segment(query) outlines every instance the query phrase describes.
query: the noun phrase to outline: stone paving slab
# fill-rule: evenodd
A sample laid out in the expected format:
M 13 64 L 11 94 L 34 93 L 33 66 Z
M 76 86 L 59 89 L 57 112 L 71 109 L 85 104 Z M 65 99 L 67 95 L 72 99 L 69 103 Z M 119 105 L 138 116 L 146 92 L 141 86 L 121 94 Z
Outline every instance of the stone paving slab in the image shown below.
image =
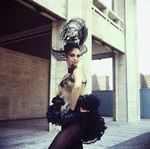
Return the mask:
M 48 132 L 48 124 L 46 120 L 47 119 L 34 119 L 30 120 L 4 121 L 0 122 L 0 149 L 47 149 L 49 145 L 58 132 L 57 130 L 56 130 L 52 132 Z M 96 143 L 89 145 L 84 145 L 84 149 L 121 149 L 149 149 L 150 147 L 150 120 L 143 120 L 143 119 L 139 122 L 136 123 L 118 122 L 113 121 L 111 117 L 105 117 L 106 126 L 108 127 L 104 135 L 101 139 L 101 140 L 96 142 Z

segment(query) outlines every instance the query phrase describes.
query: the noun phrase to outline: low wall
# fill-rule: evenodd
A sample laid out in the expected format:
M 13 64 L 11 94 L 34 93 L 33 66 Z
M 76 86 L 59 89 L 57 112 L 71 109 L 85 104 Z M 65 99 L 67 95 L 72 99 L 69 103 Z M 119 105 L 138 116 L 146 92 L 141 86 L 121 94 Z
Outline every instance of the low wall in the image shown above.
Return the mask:
M 141 114 L 141 118 L 150 119 L 150 89 L 141 89 L 140 92 L 140 104 Z
M 92 91 L 93 95 L 97 96 L 101 101 L 100 112 L 102 116 L 111 116 L 112 118 L 113 114 L 113 91 L 93 91 L 93 93 Z M 150 119 L 150 89 L 140 89 L 140 104 L 141 118 L 148 119 Z
M 101 115 L 104 116 L 108 116 L 112 117 L 113 115 L 113 91 L 92 91 L 92 94 L 99 98 L 101 102 L 100 111 Z

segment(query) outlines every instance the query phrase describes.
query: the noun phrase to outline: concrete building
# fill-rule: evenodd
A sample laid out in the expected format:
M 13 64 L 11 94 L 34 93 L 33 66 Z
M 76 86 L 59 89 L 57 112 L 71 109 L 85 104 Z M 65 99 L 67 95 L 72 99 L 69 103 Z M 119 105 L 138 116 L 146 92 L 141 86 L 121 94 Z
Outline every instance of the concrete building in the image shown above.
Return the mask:
M 86 89 L 86 93 L 91 93 L 92 89 L 91 60 L 113 57 L 114 90 L 113 113 L 113 120 L 118 121 L 124 121 L 131 122 L 140 120 L 139 80 L 138 63 L 137 34 L 137 4 L 136 0 L 112 0 L 113 6 L 112 10 L 105 5 L 102 0 L 38 0 L 0 0 L 0 7 L 1 20 L 0 27 L 1 30 L 0 35 L 0 116 L 0 120 L 40 117 L 44 117 L 48 106 L 51 100 L 55 95 L 58 84 L 62 76 L 67 72 L 65 62 L 58 62 L 51 56 L 50 51 L 51 47 L 57 47 L 62 43 L 59 39 L 59 34 L 65 22 L 73 18 L 79 17 L 85 20 L 88 28 L 88 37 L 86 43 L 88 50 L 87 54 L 83 56 L 81 61 L 80 66 L 85 72 L 88 81 Z
M 150 75 L 146 75 L 140 74 L 140 82 L 141 88 L 139 89 L 150 88 Z
M 92 91 L 103 90 L 109 90 L 109 76 L 98 76 L 94 74 L 93 76 L 92 74 Z

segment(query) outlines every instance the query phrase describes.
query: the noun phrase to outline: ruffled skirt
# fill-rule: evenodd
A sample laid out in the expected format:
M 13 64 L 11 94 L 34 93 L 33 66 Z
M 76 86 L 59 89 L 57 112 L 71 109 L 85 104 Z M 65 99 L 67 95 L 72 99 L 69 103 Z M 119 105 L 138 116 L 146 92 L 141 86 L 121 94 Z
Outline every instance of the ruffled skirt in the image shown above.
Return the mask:
M 95 96 L 91 94 L 89 95 L 80 96 L 76 105 L 76 107 L 74 111 L 72 111 L 67 105 L 66 107 L 62 112 L 61 107 L 64 104 L 63 99 L 58 97 L 57 103 L 56 102 L 48 107 L 47 116 L 47 120 L 53 124 L 58 125 L 65 126 L 65 127 L 70 125 L 76 122 L 82 123 L 84 126 L 84 133 L 81 140 L 85 144 L 90 144 L 95 142 L 101 138 L 105 131 L 107 127 L 106 128 L 104 120 L 101 116 L 99 112 L 100 103 L 100 99 L 99 99 Z M 85 113 L 80 112 L 80 107 L 82 107 L 84 109 L 90 111 Z

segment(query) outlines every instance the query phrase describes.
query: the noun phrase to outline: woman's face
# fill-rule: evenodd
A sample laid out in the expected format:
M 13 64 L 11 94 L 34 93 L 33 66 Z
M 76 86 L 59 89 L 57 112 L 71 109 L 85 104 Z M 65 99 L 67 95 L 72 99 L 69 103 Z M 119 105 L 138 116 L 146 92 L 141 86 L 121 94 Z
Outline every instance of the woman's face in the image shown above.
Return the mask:
M 74 67 L 76 67 L 80 60 L 80 50 L 78 48 L 74 48 L 67 54 L 66 59 L 67 57 L 67 63 L 69 68 Z

